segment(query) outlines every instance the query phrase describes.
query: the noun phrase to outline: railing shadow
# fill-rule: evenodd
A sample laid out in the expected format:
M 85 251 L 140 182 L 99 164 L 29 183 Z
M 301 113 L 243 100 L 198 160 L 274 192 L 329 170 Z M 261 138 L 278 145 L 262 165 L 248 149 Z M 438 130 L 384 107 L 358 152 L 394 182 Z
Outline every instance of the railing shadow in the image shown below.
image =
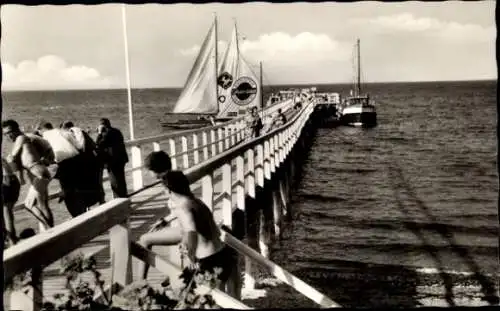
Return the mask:
M 335 261 L 333 260 L 328 263 L 328 268 L 323 267 L 319 268 L 310 267 L 304 268 L 297 268 L 293 273 L 302 278 L 313 286 L 320 288 L 330 297 L 346 308 L 410 308 L 422 306 L 417 299 L 417 293 L 418 275 L 415 271 L 399 266 L 366 264 L 359 262 L 351 262 Z
M 495 305 L 499 303 L 499 298 L 493 282 L 483 275 L 479 266 L 465 247 L 458 245 L 452 234 L 446 226 L 440 226 L 436 225 L 435 230 L 448 244 L 454 252 L 464 260 L 481 286 L 481 290 L 483 294 L 483 300 L 487 301 L 490 305 Z M 422 229 L 417 227 L 406 224 L 405 226 L 417 236 L 422 242 L 425 248 L 433 258 L 437 266 L 444 283 L 446 291 L 445 298 L 450 306 L 455 306 L 453 292 L 453 282 L 450 275 L 444 271 L 444 265 L 441 258 L 439 257 L 437 249 L 431 245 L 431 242 L 425 236 Z M 389 172 L 394 189 L 403 188 L 411 199 L 415 202 L 418 207 L 431 222 L 437 224 L 438 220 L 434 217 L 427 206 L 418 196 L 404 176 L 402 170 L 398 165 L 390 168 Z M 406 215 L 411 215 L 410 210 L 405 207 L 399 192 L 395 190 L 395 195 L 398 208 Z

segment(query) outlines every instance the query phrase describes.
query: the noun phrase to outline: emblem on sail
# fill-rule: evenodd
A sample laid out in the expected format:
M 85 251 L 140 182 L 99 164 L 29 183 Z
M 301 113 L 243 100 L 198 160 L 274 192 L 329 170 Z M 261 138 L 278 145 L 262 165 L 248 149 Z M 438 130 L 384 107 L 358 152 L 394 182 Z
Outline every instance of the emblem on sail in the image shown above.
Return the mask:
M 259 81 L 257 77 L 241 54 L 239 48 L 238 34 L 236 24 L 235 24 L 231 38 L 222 60 L 219 70 L 220 75 L 218 81 L 219 91 L 219 109 L 218 118 L 231 118 L 246 114 L 248 108 L 261 106 L 260 99 L 260 85 L 256 82 Z
M 236 82 L 233 87 L 231 91 L 231 98 L 237 105 L 244 106 L 252 102 L 255 98 L 258 90 L 257 85 L 255 81 L 248 77 L 240 77 Z
M 233 81 L 233 79 L 232 75 L 227 72 L 223 72 L 219 77 L 217 83 L 218 81 L 218 85 L 224 89 L 228 89 L 232 85 Z

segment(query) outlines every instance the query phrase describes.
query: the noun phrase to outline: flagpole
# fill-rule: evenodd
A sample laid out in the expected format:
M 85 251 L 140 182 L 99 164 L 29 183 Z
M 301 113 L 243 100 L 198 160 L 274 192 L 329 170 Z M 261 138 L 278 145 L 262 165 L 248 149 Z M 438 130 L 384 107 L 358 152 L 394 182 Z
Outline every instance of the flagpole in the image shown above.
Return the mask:
M 122 15 L 123 35 L 124 41 L 125 59 L 126 79 L 127 87 L 127 91 L 128 109 L 129 117 L 130 139 L 132 140 L 135 138 L 134 127 L 133 109 L 132 105 L 131 90 L 130 73 L 129 62 L 128 45 L 127 32 L 126 13 L 126 9 L 125 4 L 122 4 Z

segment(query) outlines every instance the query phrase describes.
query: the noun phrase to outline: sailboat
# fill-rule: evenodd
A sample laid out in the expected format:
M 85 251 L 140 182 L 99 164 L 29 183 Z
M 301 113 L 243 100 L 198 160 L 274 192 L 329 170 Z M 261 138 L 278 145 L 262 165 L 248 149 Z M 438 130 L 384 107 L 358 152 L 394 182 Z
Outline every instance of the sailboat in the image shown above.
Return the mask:
M 207 34 L 172 113 L 167 114 L 168 120 L 163 121 L 161 126 L 178 129 L 195 128 L 212 125 L 245 115 L 250 108 L 255 107 L 260 108 L 262 100 L 261 84 L 248 64 L 243 58 L 240 53 L 237 27 L 235 23 L 231 39 L 223 57 L 222 63 L 218 66 L 217 37 L 217 17 Z
M 377 115 L 375 106 L 370 102 L 370 98 L 368 94 L 362 94 L 361 89 L 361 76 L 360 53 L 360 40 L 358 39 L 355 47 L 356 57 L 355 56 L 356 64 L 354 92 L 351 90 L 351 96 L 346 98 L 344 102 L 340 105 L 340 109 L 338 110 L 340 123 L 346 125 L 368 127 L 373 127 L 377 125 Z
M 202 127 L 210 125 L 210 118 L 214 116 L 218 111 L 217 98 L 217 86 L 216 82 L 217 74 L 217 18 L 216 16 L 203 42 L 189 74 L 187 78 L 182 91 L 171 113 L 167 113 L 162 123 L 163 127 L 178 129 Z

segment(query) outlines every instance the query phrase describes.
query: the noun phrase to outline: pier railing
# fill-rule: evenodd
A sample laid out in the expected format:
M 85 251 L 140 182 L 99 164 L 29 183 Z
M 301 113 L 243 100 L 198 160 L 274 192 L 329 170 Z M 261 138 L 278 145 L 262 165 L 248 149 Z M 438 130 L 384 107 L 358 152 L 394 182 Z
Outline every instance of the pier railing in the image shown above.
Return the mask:
M 225 151 L 245 140 L 248 131 L 244 117 L 240 117 L 218 125 L 188 130 L 181 130 L 170 133 L 149 137 L 126 141 L 125 144 L 128 150 L 130 156 L 130 160 L 125 170 L 126 175 L 131 182 L 132 195 L 141 190 L 146 183 L 144 163 L 145 156 L 151 151 L 165 150 L 171 156 L 173 169 L 186 169 L 210 159 L 212 157 Z M 293 103 L 290 99 L 282 103 L 275 105 L 264 110 L 266 116 L 274 115 L 278 106 L 284 111 L 293 108 Z M 54 200 L 58 198 L 62 195 L 62 191 L 57 191 L 48 195 L 50 200 Z M 19 203 L 13 208 L 16 210 L 22 209 L 25 203 Z M 109 182 L 106 172 L 103 181 Z
M 271 180 L 272 176 L 284 162 L 298 140 L 305 125 L 314 109 L 314 102 L 308 102 L 288 123 L 257 138 L 247 139 L 243 142 L 241 120 L 235 121 L 235 134 L 241 134 L 226 145 L 234 148 L 225 148 L 220 143 L 233 137 L 221 135 L 219 140 L 212 140 L 209 144 L 205 139 L 200 148 L 193 148 L 192 152 L 209 152 L 203 149 L 210 148 L 213 153 L 211 157 L 205 157 L 203 162 L 199 161 L 191 166 L 189 160 L 182 159 L 187 165 L 183 169 L 193 187 L 195 183 L 201 183 L 201 198 L 215 214 L 217 206 L 221 206 L 222 225 L 233 228 L 232 217 L 233 207 L 245 212 L 245 196 L 256 198 L 256 187 L 264 187 L 265 180 Z M 34 311 L 40 308 L 42 283 L 41 272 L 44 267 L 103 233 L 109 230 L 109 243 L 112 262 L 112 274 L 116 283 L 123 286 L 132 282 L 131 256 L 147 262 L 169 276 L 180 275 L 180 260 L 167 260 L 153 252 L 145 249 L 131 239 L 129 217 L 131 212 L 129 199 L 115 199 L 101 206 L 11 247 L 4 251 L 4 282 L 17 274 L 31 269 L 34 278 L 32 295 Z M 262 256 L 226 232 L 222 231 L 222 240 L 245 257 L 245 283 L 252 288 L 255 281 L 252 275 L 251 262 L 255 262 L 264 266 L 273 275 L 323 307 L 335 307 L 340 306 L 285 270 Z M 219 306 L 227 308 L 247 309 L 246 305 L 218 290 L 212 290 L 212 295 Z M 187 131 L 180 134 L 164 135 L 159 138 L 150 138 L 127 143 L 136 148 L 136 159 L 140 157 L 140 146 L 176 137 L 185 145 L 185 134 L 195 132 Z M 174 157 L 184 157 L 187 151 L 184 147 L 181 155 L 170 148 L 170 153 L 174 152 Z M 148 187 L 138 182 L 133 186 L 140 192 Z M 222 180 L 219 184 L 214 181 L 214 176 L 219 172 Z M 207 130 L 213 138 L 214 128 L 209 128 L 201 131 L 202 136 Z M 137 171 L 142 164 L 137 159 L 133 166 Z M 176 225 L 176 218 L 171 218 L 171 225 Z M 214 147 L 222 152 L 213 151 Z M 155 149 L 162 148 L 155 144 Z M 219 191 L 218 197 L 213 195 Z M 223 125 L 214 129 L 224 128 Z M 217 184 L 221 189 L 215 189 Z M 235 147 L 236 142 L 241 142 Z
M 131 177 L 132 185 L 132 194 L 144 187 L 145 183 L 145 176 L 144 159 L 146 154 L 150 151 L 164 150 L 171 156 L 173 169 L 185 169 L 202 162 L 232 147 L 245 139 L 246 133 L 246 121 L 242 118 L 238 118 L 219 125 L 189 130 L 176 131 L 171 133 L 127 141 L 125 143 L 130 155 L 130 162 L 127 166 L 125 172 L 127 176 Z M 62 195 L 62 191 L 57 191 L 49 195 L 49 199 L 53 200 L 58 198 Z M 24 203 L 20 203 L 15 206 L 15 211 L 24 207 Z M 104 175 L 103 182 L 109 182 L 109 178 Z

